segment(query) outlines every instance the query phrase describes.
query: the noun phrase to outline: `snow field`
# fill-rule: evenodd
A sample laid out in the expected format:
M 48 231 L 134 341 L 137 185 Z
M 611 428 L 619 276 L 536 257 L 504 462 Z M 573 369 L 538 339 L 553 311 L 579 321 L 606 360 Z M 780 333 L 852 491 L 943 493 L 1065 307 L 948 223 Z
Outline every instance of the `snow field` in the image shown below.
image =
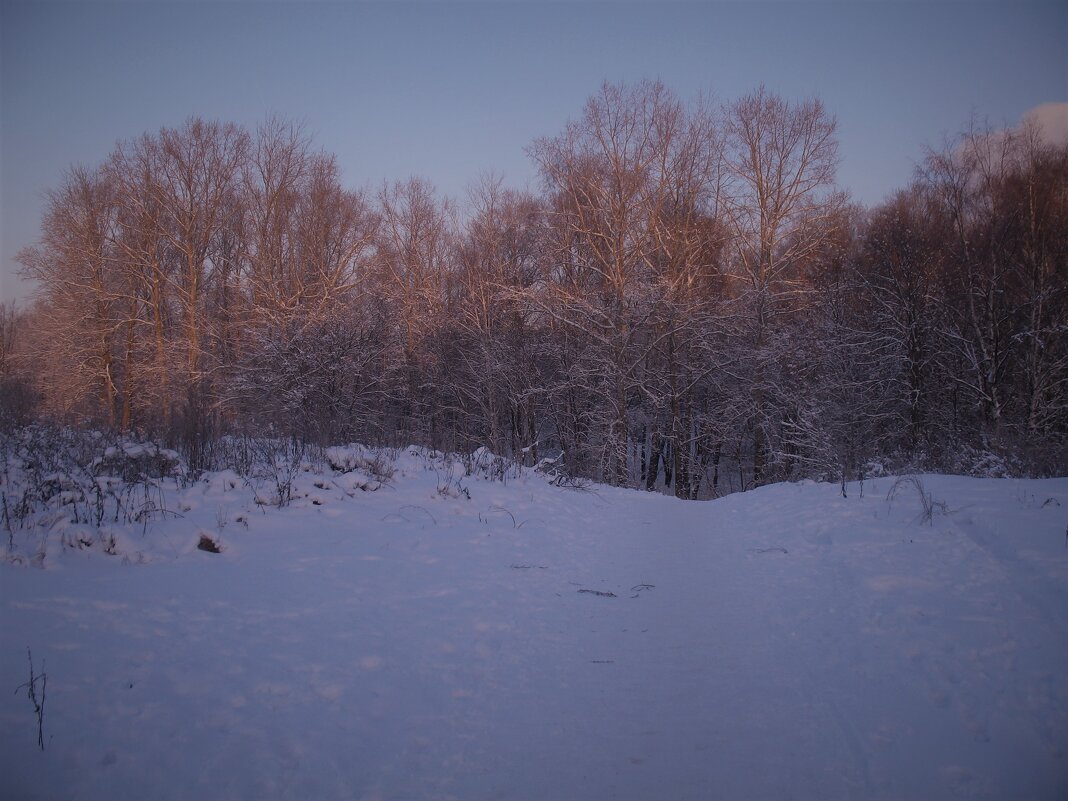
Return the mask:
M 947 507 L 925 524 L 918 495 L 903 487 L 889 503 L 890 477 L 847 488 L 821 484 L 777 485 L 703 504 L 599 486 L 584 492 L 555 487 L 529 471 L 504 483 L 465 477 L 413 450 L 398 457 L 394 477 L 381 486 L 364 472 L 300 474 L 291 506 L 280 510 L 255 504 L 255 491 L 234 474 L 215 474 L 168 500 L 183 516 L 119 532 L 126 559 L 92 550 L 50 550 L 43 569 L 0 566 L 0 797 L 16 799 L 771 799 L 1065 798 L 1068 793 L 1068 561 L 1068 479 L 1034 481 L 922 476 L 923 486 Z M 17 686 L 28 679 L 27 646 L 48 674 L 43 751 L 38 750 L 33 707 Z M 221 555 L 195 548 L 202 533 L 221 543 Z

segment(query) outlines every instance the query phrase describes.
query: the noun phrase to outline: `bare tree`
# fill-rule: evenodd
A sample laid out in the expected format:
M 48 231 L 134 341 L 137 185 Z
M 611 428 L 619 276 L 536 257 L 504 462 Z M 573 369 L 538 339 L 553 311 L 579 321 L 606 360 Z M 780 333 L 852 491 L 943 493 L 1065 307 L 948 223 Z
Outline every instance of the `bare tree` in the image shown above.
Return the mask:
M 382 344 L 381 317 L 370 302 L 367 282 L 377 220 L 361 194 L 343 189 L 334 157 L 314 152 L 298 126 L 272 116 L 260 128 L 242 171 L 244 240 L 238 249 L 243 255 L 246 303 L 239 335 L 243 343 L 230 372 L 224 402 L 235 407 L 242 421 L 269 420 L 274 429 L 321 441 L 351 433 L 356 420 L 367 423 L 365 399 L 379 390 L 380 376 L 373 366 L 380 362 Z
M 214 241 L 224 220 L 224 208 L 248 146 L 248 135 L 237 126 L 191 119 L 182 128 L 161 130 L 159 137 L 161 160 L 158 182 L 154 188 L 159 202 L 163 234 L 177 262 L 172 287 L 183 317 L 185 358 L 188 387 L 197 392 L 204 377 L 203 372 L 201 339 L 203 326 L 200 316 L 204 289 L 214 265 L 211 258 Z
M 27 363 L 27 349 L 30 341 L 26 334 L 29 320 L 27 314 L 21 311 L 12 303 L 0 303 L 0 429 L 27 424 L 31 418 L 38 399 L 32 385 L 32 373 Z
M 536 459 L 538 438 L 535 405 L 542 392 L 538 365 L 533 349 L 535 335 L 533 314 L 525 295 L 536 279 L 544 219 L 542 206 L 534 197 L 503 188 L 501 178 L 489 174 L 470 189 L 470 214 L 457 245 L 454 285 L 449 293 L 446 326 L 456 329 L 444 335 L 452 344 L 447 384 L 459 418 L 464 420 L 465 445 L 486 444 L 496 453 L 522 456 L 525 448 Z
M 753 474 L 755 483 L 764 482 L 772 420 L 768 413 L 768 388 L 765 382 L 772 354 L 766 353 L 770 334 L 779 316 L 801 301 L 810 284 L 800 268 L 821 246 L 828 228 L 825 223 L 840 205 L 843 198 L 832 191 L 837 158 L 836 124 L 818 99 L 793 104 L 761 88 L 730 105 L 727 117 L 728 188 L 723 209 L 732 234 L 733 260 L 740 285 L 738 294 L 747 320 L 746 345 L 752 355 L 750 403 L 752 408 Z
M 1066 186 L 1068 182 L 1068 148 L 1044 142 L 1034 127 L 994 132 L 973 121 L 967 133 L 941 151 L 929 153 L 920 178 L 952 225 L 953 235 L 947 247 L 946 291 L 948 298 L 947 343 L 961 366 L 949 377 L 978 412 L 980 446 L 995 449 L 1020 436 L 1033 442 L 1064 431 L 1066 405 L 1064 392 L 1068 353 L 1065 349 L 1065 264 Z
M 122 428 L 129 427 L 136 411 L 141 412 L 143 422 L 150 419 L 169 428 L 173 404 L 172 382 L 173 300 L 171 291 L 173 260 L 169 258 L 161 217 L 162 209 L 158 190 L 161 154 L 157 138 L 147 135 L 133 141 L 120 143 L 104 167 L 115 188 L 115 201 L 118 207 L 114 245 L 129 285 L 125 340 L 124 369 L 126 384 L 122 416 Z
M 874 212 L 868 224 L 857 262 L 857 295 L 866 301 L 865 317 L 856 321 L 867 333 L 865 340 L 871 353 L 880 355 L 893 381 L 891 395 L 901 417 L 898 429 L 902 436 L 901 445 L 906 453 L 915 454 L 929 448 L 933 428 L 938 424 L 936 396 L 940 377 L 938 363 L 940 314 L 939 291 L 944 264 L 943 243 L 950 234 L 942 217 L 920 188 L 914 187 L 911 191 L 901 192 Z
M 15 373 L 15 357 L 19 336 L 20 315 L 14 303 L 0 303 L 0 378 L 7 378 Z
M 630 411 L 643 387 L 636 377 L 654 343 L 647 326 L 656 309 L 653 272 L 663 262 L 668 240 L 664 233 L 668 188 L 672 170 L 678 166 L 677 142 L 686 135 L 687 124 L 684 106 L 660 83 L 643 82 L 633 87 L 606 85 L 588 101 L 582 119 L 570 123 L 559 137 L 538 140 L 531 149 L 550 195 L 550 223 L 554 230 L 554 260 L 543 284 L 542 310 L 561 326 L 560 336 L 582 338 L 583 361 L 569 363 L 570 380 L 586 381 L 585 390 L 599 397 L 591 422 L 596 427 L 595 441 L 602 443 L 598 459 L 603 476 L 615 484 L 629 481 Z M 572 427 L 584 424 L 578 416 L 572 416 Z M 658 221 L 661 236 L 656 246 Z
M 53 412 L 64 413 L 96 408 L 107 425 L 115 425 L 118 393 L 115 364 L 116 333 L 121 322 L 118 306 L 124 290 L 117 270 L 111 244 L 115 219 L 113 188 L 102 171 L 76 167 L 67 172 L 62 188 L 49 192 L 40 245 L 23 250 L 18 257 L 25 276 L 39 283 L 41 306 L 35 324 L 48 328 L 49 335 L 40 339 L 41 377 Z

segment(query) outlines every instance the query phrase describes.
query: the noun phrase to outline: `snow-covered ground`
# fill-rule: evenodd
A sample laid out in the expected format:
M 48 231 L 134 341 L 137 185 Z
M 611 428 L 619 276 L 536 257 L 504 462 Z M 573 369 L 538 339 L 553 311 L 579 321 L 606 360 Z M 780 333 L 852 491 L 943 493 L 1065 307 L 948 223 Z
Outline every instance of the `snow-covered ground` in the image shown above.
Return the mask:
M 1065 799 L 1068 788 L 1068 479 L 1034 481 L 922 476 L 922 485 L 944 505 L 925 523 L 916 485 L 903 485 L 889 502 L 890 477 L 848 487 L 819 484 L 778 485 L 704 504 L 597 486 L 585 491 L 555 487 L 532 471 L 503 483 L 456 475 L 424 456 L 408 452 L 384 487 L 360 472 L 299 475 L 293 504 L 281 511 L 255 504 L 253 490 L 232 474 L 216 474 L 167 500 L 174 515 L 116 538 L 124 557 L 48 545 L 44 568 L 0 564 L 0 796 L 6 799 L 583 799 Z M 20 685 L 30 677 L 26 648 L 48 679 L 40 751 L 34 709 Z M 222 544 L 221 555 L 195 548 L 202 533 Z

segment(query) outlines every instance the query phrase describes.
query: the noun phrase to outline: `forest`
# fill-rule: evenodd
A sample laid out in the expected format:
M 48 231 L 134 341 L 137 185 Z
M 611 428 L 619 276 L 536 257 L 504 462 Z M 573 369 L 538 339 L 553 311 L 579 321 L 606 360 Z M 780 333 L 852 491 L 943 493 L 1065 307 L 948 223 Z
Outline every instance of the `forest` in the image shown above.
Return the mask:
M 479 176 L 463 201 L 444 197 L 418 177 L 359 191 L 345 186 L 336 158 L 316 145 L 300 123 L 271 115 L 254 129 L 199 118 L 120 142 L 99 164 L 72 168 L 48 196 L 38 244 L 17 257 L 38 291 L 29 307 L 3 306 L 0 321 L 0 424 L 8 428 L 37 421 L 135 434 L 177 449 L 194 471 L 217 468 L 217 442 L 230 436 L 268 437 L 321 445 L 351 442 L 469 452 L 479 447 L 529 465 L 550 458 L 562 474 L 697 499 L 803 477 L 845 482 L 885 472 L 920 470 L 965 474 L 1049 476 L 1068 473 L 1068 144 L 1050 142 L 1031 124 L 1004 131 L 969 122 L 955 139 L 919 155 L 917 171 L 885 203 L 865 209 L 835 184 L 838 148 L 835 117 L 818 99 L 788 100 L 762 87 L 732 102 L 684 101 L 659 82 L 601 86 L 563 130 L 528 146 L 539 177 L 538 191 L 517 191 L 494 172 Z

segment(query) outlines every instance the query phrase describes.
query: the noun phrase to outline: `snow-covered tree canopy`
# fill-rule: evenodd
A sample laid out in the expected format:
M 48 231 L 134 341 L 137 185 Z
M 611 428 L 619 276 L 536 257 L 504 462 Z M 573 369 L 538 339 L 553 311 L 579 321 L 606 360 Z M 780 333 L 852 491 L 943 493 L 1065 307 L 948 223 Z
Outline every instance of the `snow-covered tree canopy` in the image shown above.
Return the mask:
M 228 432 L 284 434 L 322 443 L 352 439 L 470 451 L 479 445 L 534 463 L 544 456 L 562 457 L 570 473 L 701 497 L 791 477 L 862 477 L 869 462 L 965 470 L 992 454 L 1016 471 L 1064 472 L 1068 421 L 1068 147 L 1048 142 L 1036 125 L 995 135 L 975 129 L 925 160 L 909 186 L 874 210 L 856 207 L 835 187 L 836 120 L 818 100 L 790 101 L 762 88 L 730 104 L 685 103 L 659 82 L 603 86 L 561 133 L 534 141 L 529 151 L 543 178 L 539 194 L 515 192 L 490 175 L 474 186 L 465 204 L 444 199 L 419 178 L 388 184 L 371 194 L 344 189 L 334 157 L 316 149 L 301 127 L 272 116 L 254 131 L 197 119 L 122 143 L 99 166 L 74 168 L 50 195 L 39 244 L 19 257 L 41 290 L 32 309 L 3 317 L 3 379 L 9 418 L 25 419 L 36 391 L 39 414 L 157 435 L 184 449 L 194 470 L 206 441 Z

